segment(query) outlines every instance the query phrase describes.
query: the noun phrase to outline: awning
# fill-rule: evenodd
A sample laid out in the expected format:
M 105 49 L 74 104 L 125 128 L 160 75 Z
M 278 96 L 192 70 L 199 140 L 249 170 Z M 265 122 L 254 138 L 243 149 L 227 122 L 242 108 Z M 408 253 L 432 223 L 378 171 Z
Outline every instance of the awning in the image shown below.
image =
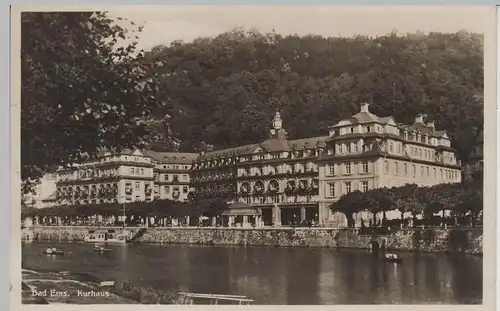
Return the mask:
M 263 214 L 259 208 L 239 208 L 237 209 L 227 209 L 222 212 L 221 215 L 226 216 L 259 216 Z

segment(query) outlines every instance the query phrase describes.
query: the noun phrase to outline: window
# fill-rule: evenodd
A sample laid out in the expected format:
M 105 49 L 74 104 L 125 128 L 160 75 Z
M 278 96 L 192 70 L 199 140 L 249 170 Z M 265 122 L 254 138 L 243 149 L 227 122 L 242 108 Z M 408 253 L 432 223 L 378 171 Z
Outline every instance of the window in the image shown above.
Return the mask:
M 367 128 L 367 132 L 371 132 L 371 126 L 367 126 L 366 130 Z
M 184 174 L 182 177 L 185 182 L 188 178 L 188 175 Z
M 430 172 L 429 167 L 426 167 L 426 171 L 427 177 L 430 177 Z
M 173 175 L 173 182 L 178 182 L 179 180 L 179 179 L 178 175 Z
M 135 184 L 135 189 L 140 189 L 140 184 L 141 183 L 137 182 Z
M 334 176 L 335 174 L 335 164 L 330 164 L 329 167 L 329 174 L 330 176 Z
M 353 149 L 354 153 L 358 153 L 358 144 L 355 143 L 353 146 L 354 148 Z
M 279 153 L 273 153 L 272 156 L 273 159 L 278 159 L 279 157 Z
M 351 182 L 346 182 L 345 184 L 346 194 L 351 192 Z
M 163 177 L 164 177 L 164 181 L 168 181 L 169 179 L 169 175 L 168 174 L 164 174 Z
M 135 174 L 135 172 L 134 168 L 130 168 L 130 172 L 131 174 Z
M 170 190 L 170 187 L 168 186 L 164 186 L 164 192 L 165 194 L 169 194 Z
M 399 173 L 399 165 L 396 161 L 394 164 L 394 175 L 398 175 Z
M 389 150 L 392 154 L 393 150 L 393 144 L 391 141 L 389 144 Z
M 350 133 L 354 133 L 354 129 L 352 126 L 350 129 Z
M 413 167 L 413 177 L 416 177 L 416 165 L 411 166 Z
M 351 143 L 350 143 L 346 145 L 347 151 L 347 153 L 351 153 L 352 152 L 351 149 L 351 145 L 352 147 Z
M 154 180 L 158 180 L 158 174 L 156 173 L 155 172 L 153 178 L 154 176 Z
M 367 192 L 368 190 L 368 183 L 367 181 L 363 181 L 362 184 L 362 190 L 363 192 Z
M 385 174 L 388 174 L 389 170 L 389 165 L 388 161 L 384 161 L 384 165 L 385 169 L 384 167 Z
M 160 186 L 156 185 L 154 187 L 154 193 L 157 194 L 159 193 L 159 187 Z
M 331 197 L 335 197 L 335 184 L 333 183 L 329 183 L 328 186 L 328 196 Z
M 404 175 L 407 176 L 408 176 L 408 166 L 405 162 L 404 167 Z
M 188 187 L 187 186 L 183 186 L 183 193 L 188 193 Z
M 424 175 L 424 168 L 425 167 L 421 166 L 421 172 L 420 176 L 423 177 Z
M 346 174 L 351 174 L 351 163 L 346 163 Z
M 440 169 L 440 177 L 442 181 L 443 178 L 443 169 Z
M 368 161 L 363 161 L 362 164 L 362 172 L 364 173 L 368 173 L 369 166 L 368 165 Z
M 142 167 L 140 170 L 141 175 L 144 175 L 144 170 Z

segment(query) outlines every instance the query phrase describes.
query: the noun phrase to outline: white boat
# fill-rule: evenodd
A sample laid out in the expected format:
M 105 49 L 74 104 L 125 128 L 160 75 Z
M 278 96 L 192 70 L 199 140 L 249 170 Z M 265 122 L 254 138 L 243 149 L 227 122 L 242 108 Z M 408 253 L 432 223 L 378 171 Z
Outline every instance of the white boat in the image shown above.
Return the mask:
M 126 244 L 129 239 L 129 234 L 130 234 L 128 230 L 126 230 L 125 219 L 126 216 L 125 203 L 123 203 L 123 211 L 124 221 L 123 232 L 118 233 L 113 229 L 104 229 L 90 230 L 86 236 L 84 237 L 84 241 L 90 243 L 103 243 L 122 244 Z
M 84 237 L 84 241 L 90 243 L 106 243 L 119 244 L 123 244 L 127 243 L 128 237 L 128 232 L 118 233 L 113 229 L 108 229 L 104 230 L 90 230 L 86 236 Z

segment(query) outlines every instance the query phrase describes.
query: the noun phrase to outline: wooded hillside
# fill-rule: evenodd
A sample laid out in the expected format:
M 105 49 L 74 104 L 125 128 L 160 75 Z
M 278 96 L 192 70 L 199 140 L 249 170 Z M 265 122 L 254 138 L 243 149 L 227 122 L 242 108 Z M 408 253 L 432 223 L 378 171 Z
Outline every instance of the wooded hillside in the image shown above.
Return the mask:
M 197 149 L 202 141 L 220 148 L 255 142 L 266 137 L 270 122 L 275 110 L 280 109 L 290 138 L 326 135 L 329 125 L 358 111 L 361 102 L 369 102 L 371 111 L 380 116 L 392 115 L 400 122 L 411 123 L 417 113 L 427 114 L 429 120 L 435 120 L 437 128 L 447 130 L 462 160 L 466 160 L 476 136 L 483 126 L 483 36 L 462 31 L 454 34 L 435 33 L 400 36 L 392 34 L 383 37 L 329 38 L 311 35 L 305 37 L 258 33 L 253 31 L 235 30 L 212 38 L 200 38 L 191 43 L 175 42 L 168 46 L 158 46 L 145 53 L 144 61 L 152 67 L 150 74 L 160 83 L 160 92 L 156 94 L 157 100 L 166 102 L 167 106 L 158 115 L 168 114 L 170 127 L 174 136 L 182 141 L 180 151 L 192 151 Z

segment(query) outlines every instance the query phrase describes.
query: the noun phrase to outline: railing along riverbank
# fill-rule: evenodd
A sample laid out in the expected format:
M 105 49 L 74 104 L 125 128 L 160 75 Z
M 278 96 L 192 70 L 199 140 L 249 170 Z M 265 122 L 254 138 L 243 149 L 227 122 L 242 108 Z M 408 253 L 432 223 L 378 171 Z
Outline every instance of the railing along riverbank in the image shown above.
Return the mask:
M 286 227 L 274 228 L 270 227 L 262 228 L 189 227 L 158 227 L 154 228 L 136 228 L 132 230 L 143 230 L 133 243 L 179 244 L 208 245 L 272 246 L 277 247 L 319 247 L 369 249 L 376 243 L 379 247 L 391 250 L 397 250 L 427 252 L 443 252 L 464 253 L 481 255 L 483 247 L 483 230 L 476 228 L 417 228 L 399 229 L 386 234 L 359 234 L 358 230 L 352 229 L 320 228 L 294 228 Z M 98 228 L 106 229 L 123 230 L 122 227 L 41 226 L 34 226 L 22 229 L 22 239 L 26 241 L 56 241 L 77 242 L 82 241 L 89 230 L 94 230 Z

